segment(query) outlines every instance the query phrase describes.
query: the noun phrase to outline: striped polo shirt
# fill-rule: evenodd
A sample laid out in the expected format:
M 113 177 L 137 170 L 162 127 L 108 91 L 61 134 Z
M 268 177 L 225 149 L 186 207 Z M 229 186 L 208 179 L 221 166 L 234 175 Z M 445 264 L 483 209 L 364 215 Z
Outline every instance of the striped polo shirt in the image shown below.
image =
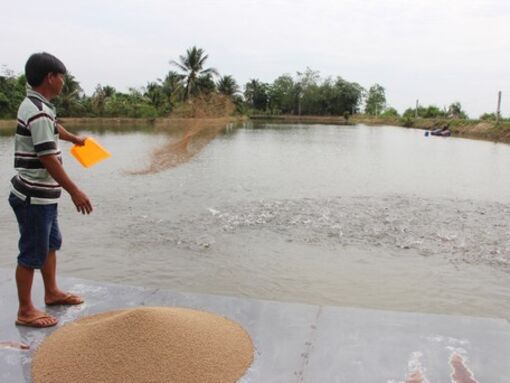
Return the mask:
M 54 106 L 41 94 L 32 90 L 27 90 L 27 95 L 19 107 L 17 118 L 17 125 L 15 141 L 14 166 L 18 174 L 12 178 L 10 191 L 25 201 L 28 196 L 32 204 L 49 204 L 56 203 L 61 194 L 61 187 L 51 176 L 38 157 L 55 154 L 62 164 L 61 153 L 58 142 L 58 132 L 56 122 L 56 111 Z

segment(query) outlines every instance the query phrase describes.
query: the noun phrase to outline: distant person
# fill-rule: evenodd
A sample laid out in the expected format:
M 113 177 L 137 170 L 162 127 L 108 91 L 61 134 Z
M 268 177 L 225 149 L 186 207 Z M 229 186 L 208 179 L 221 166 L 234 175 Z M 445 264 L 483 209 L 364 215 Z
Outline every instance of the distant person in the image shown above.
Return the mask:
M 64 170 L 58 142 L 59 138 L 80 145 L 84 144 L 85 138 L 75 136 L 64 129 L 56 120 L 56 109 L 49 101 L 59 95 L 64 85 L 66 68 L 60 60 L 48 53 L 35 53 L 29 57 L 25 67 L 26 79 L 31 88 L 19 107 L 15 140 L 15 155 L 14 164 L 17 174 L 11 179 L 9 202 L 17 218 L 20 234 L 16 273 L 16 280 L 19 302 L 16 324 L 31 327 L 49 327 L 57 324 L 58 319 L 34 307 L 31 297 L 34 269 L 40 269 L 44 284 L 46 305 L 75 305 L 83 303 L 83 299 L 76 295 L 64 292 L 58 288 L 56 278 L 56 251 L 60 249 L 62 240 L 57 218 L 57 203 L 60 196 L 62 187 L 69 193 L 78 211 L 88 215 L 93 209 L 89 199 L 72 181 Z
M 431 131 L 430 134 L 434 136 L 438 136 L 447 137 L 451 136 L 451 132 L 449 128 L 449 123 L 446 123 L 442 128 L 438 128 Z M 428 134 L 425 135 L 428 136 Z
M 446 123 L 443 127 L 440 132 L 440 135 L 444 137 L 448 137 L 451 136 L 451 132 L 449 128 L 449 123 Z

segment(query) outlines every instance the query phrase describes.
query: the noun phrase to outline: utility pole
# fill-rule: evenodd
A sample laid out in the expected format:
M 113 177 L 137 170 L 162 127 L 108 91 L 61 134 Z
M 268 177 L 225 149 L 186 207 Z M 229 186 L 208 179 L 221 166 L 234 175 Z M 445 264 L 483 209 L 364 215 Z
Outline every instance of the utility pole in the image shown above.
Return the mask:
M 501 104 L 501 97 L 502 93 L 500 90 L 498 93 L 498 94 L 497 112 L 496 113 L 496 123 L 500 123 L 499 122 L 501 115 L 501 110 L 500 112 Z
M 418 107 L 419 101 L 417 98 L 416 102 L 415 113 L 415 119 L 419 118 L 418 117 Z

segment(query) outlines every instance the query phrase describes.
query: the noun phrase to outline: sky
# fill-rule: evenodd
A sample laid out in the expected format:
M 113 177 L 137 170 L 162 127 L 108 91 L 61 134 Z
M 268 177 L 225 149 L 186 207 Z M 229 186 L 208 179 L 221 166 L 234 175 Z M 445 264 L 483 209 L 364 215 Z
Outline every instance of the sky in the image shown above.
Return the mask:
M 4 1 L 0 13 L 0 64 L 17 73 L 22 73 L 30 53 L 46 51 L 58 56 L 78 81 L 87 95 L 91 95 L 97 84 L 114 86 L 119 92 L 142 87 L 176 69 L 169 64 L 193 46 L 204 49 L 209 56 L 207 65 L 215 68 L 223 75 L 232 75 L 241 86 L 253 78 L 269 83 L 282 74 L 294 75 L 308 67 L 319 72 L 322 78 L 339 76 L 348 81 L 358 83 L 367 89 L 377 83 L 385 87 L 387 104 L 402 112 L 419 101 L 420 105 L 444 107 L 458 101 L 471 118 L 477 118 L 483 113 L 496 111 L 498 91 L 502 91 L 502 115 L 510 118 L 510 0 L 285 0 L 180 0 L 66 1 L 56 0 L 48 2 L 26 0 L 22 1 Z

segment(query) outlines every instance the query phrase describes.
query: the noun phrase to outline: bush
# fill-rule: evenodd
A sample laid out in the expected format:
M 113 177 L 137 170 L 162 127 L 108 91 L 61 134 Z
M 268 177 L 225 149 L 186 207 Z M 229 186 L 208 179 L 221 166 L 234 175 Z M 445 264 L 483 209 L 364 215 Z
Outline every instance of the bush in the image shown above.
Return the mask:
M 399 113 L 398 112 L 395 108 L 391 107 L 385 109 L 381 115 L 381 116 L 386 117 L 399 117 Z
M 485 121 L 495 121 L 496 119 L 496 114 L 494 113 L 485 113 L 480 116 L 480 120 Z
M 153 106 L 148 104 L 142 103 L 143 104 L 139 104 L 134 108 L 133 108 L 135 112 L 131 117 L 140 118 L 154 118 L 158 117 L 158 113 L 157 109 Z
M 403 126 L 408 127 L 412 127 L 414 124 L 414 118 L 408 115 L 404 115 L 404 116 L 400 118 L 400 121 Z

